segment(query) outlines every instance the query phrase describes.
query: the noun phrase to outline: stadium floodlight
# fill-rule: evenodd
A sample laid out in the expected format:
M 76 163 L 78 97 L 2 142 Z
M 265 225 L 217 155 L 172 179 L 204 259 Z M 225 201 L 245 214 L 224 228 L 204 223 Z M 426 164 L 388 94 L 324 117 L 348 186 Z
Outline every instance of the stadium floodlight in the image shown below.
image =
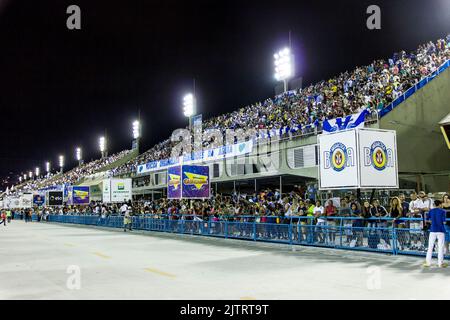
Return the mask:
M 183 107 L 184 105 L 183 111 L 185 116 L 190 118 L 191 117 L 195 114 L 195 98 L 193 94 L 190 93 L 186 95 L 183 100 Z
M 33 175 L 32 171 L 29 171 L 29 177 L 30 179 L 34 176 Z
M 287 89 L 288 80 L 293 76 L 294 72 L 294 64 L 293 66 L 294 57 L 291 52 L 290 48 L 285 48 L 274 54 L 275 74 L 275 80 L 284 82 L 284 90 L 286 93 Z
M 133 130 L 132 134 L 133 132 L 133 138 L 136 139 L 140 138 L 140 123 L 137 119 L 136 121 L 134 121 L 132 125 Z
M 22 181 L 22 176 L 20 176 L 19 179 L 19 183 L 23 182 Z
M 59 157 L 59 165 L 61 172 L 63 171 L 64 163 L 64 157 L 65 156 L 61 155 Z
M 40 173 L 40 168 L 38 167 L 35 168 L 35 173 L 36 177 L 39 177 Z
M 25 181 L 27 179 L 27 175 L 25 173 L 23 177 L 24 179 Z
M 79 161 L 81 160 L 81 148 L 77 147 L 76 150 L 76 160 Z
M 50 162 L 46 162 L 46 172 L 49 173 L 50 171 Z

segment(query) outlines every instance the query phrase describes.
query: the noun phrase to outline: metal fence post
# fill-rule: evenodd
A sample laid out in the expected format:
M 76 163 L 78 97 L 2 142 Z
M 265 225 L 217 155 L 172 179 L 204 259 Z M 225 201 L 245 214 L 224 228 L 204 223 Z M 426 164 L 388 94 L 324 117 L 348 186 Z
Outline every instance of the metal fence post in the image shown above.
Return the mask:
M 228 222 L 229 221 L 225 220 L 225 238 L 228 238 Z
M 288 226 L 288 230 L 289 242 L 292 246 L 293 242 L 292 231 L 292 219 L 290 219 L 290 223 L 291 222 Z

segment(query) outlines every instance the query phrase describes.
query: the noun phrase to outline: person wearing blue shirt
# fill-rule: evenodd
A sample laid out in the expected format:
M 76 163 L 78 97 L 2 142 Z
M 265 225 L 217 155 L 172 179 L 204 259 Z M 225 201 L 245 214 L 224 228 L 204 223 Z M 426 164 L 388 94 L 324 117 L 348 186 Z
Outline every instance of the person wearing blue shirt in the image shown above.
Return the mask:
M 431 265 L 432 255 L 434 247 L 435 242 L 437 239 L 438 253 L 438 267 L 447 267 L 447 263 L 443 263 L 444 253 L 445 231 L 446 212 L 442 208 L 442 203 L 439 199 L 434 201 L 435 207 L 428 212 L 428 223 L 432 222 L 431 223 L 428 245 L 428 249 L 426 257 L 426 261 L 423 267 L 430 267 Z

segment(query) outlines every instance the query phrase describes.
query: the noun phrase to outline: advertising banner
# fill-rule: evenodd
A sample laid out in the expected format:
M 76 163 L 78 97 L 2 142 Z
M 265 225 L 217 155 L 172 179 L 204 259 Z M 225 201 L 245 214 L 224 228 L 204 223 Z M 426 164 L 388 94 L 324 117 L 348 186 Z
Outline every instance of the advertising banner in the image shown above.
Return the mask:
M 348 130 L 350 131 L 345 131 L 328 134 L 323 134 L 318 136 L 319 144 L 319 188 L 322 189 L 347 188 L 357 188 L 359 183 L 357 160 L 357 135 L 355 130 Z
M 167 197 L 170 199 L 180 199 L 182 195 L 181 188 L 182 190 L 181 181 L 181 166 L 178 166 L 174 167 L 168 168 L 168 174 L 167 172 L 168 177 L 167 182 L 168 180 L 167 191 Z
M 47 196 L 48 205 L 51 206 L 59 206 L 63 205 L 63 198 L 64 192 L 62 191 L 48 191 Z
M 7 200 L 7 208 L 13 209 L 11 208 L 20 208 L 20 204 L 21 202 L 19 197 L 15 196 L 13 197 L 8 197 Z
M 241 143 L 219 147 L 214 149 L 203 150 L 192 154 L 188 154 L 177 158 L 164 159 L 159 161 L 154 161 L 139 165 L 138 164 L 137 173 L 142 174 L 163 169 L 170 167 L 182 165 L 200 163 L 208 161 L 214 161 L 221 160 L 233 157 L 238 157 L 252 152 L 254 144 L 253 140 L 249 140 Z
M 360 184 L 361 188 L 398 188 L 399 184 L 398 179 L 398 172 L 396 140 L 396 135 L 394 131 L 367 129 L 362 129 L 357 131 L 359 132 L 360 174 Z
M 71 191 L 72 195 L 72 204 L 77 205 L 88 205 L 90 202 L 90 190 L 89 186 L 73 186 Z
M 128 179 L 107 179 L 103 181 L 103 202 L 126 202 L 132 199 L 132 179 L 130 178 Z
M 199 199 L 208 199 L 210 196 L 210 187 L 209 166 L 201 166 L 184 165 L 182 168 L 182 198 Z
M 395 131 L 363 128 L 359 128 L 351 130 L 328 134 L 323 134 L 318 136 L 319 144 L 319 184 L 321 190 L 333 189 L 370 188 L 398 188 L 398 168 L 397 159 L 396 136 Z
M 45 195 L 38 193 L 33 195 L 33 204 L 36 206 L 40 207 L 45 205 Z
M 102 201 L 106 203 L 112 202 L 111 201 L 111 179 L 104 179 L 102 183 Z

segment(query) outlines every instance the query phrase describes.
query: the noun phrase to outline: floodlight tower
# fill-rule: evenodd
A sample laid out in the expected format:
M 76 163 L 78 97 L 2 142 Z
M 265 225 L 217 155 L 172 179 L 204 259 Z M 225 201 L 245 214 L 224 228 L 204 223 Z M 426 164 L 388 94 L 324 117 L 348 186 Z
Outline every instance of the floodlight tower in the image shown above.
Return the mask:
M 51 175 L 50 174 L 51 166 L 50 167 L 50 162 L 47 161 L 46 164 L 46 168 L 47 176 Z
M 132 124 L 133 145 L 133 147 L 139 150 L 139 145 L 141 134 L 141 125 L 139 120 L 135 120 Z
M 106 157 L 107 155 L 106 140 L 107 139 L 103 136 L 99 138 L 99 148 L 101 152 L 101 155 L 102 159 Z
M 83 162 L 82 157 L 82 152 L 81 148 L 77 147 L 76 150 L 76 159 L 78 162 L 80 166 Z
M 195 113 L 196 104 L 196 100 L 194 94 L 190 93 L 186 95 L 185 96 L 183 100 L 183 110 L 184 116 L 188 117 L 189 119 L 189 129 L 191 132 L 192 126 L 192 117 Z
M 290 48 L 287 47 L 274 54 L 275 74 L 275 79 L 278 81 L 283 81 L 284 85 L 284 92 L 288 91 L 288 80 L 294 76 L 294 56 L 291 52 Z
M 63 173 L 64 161 L 64 157 L 65 156 L 61 155 L 60 154 L 59 159 L 60 173 Z

